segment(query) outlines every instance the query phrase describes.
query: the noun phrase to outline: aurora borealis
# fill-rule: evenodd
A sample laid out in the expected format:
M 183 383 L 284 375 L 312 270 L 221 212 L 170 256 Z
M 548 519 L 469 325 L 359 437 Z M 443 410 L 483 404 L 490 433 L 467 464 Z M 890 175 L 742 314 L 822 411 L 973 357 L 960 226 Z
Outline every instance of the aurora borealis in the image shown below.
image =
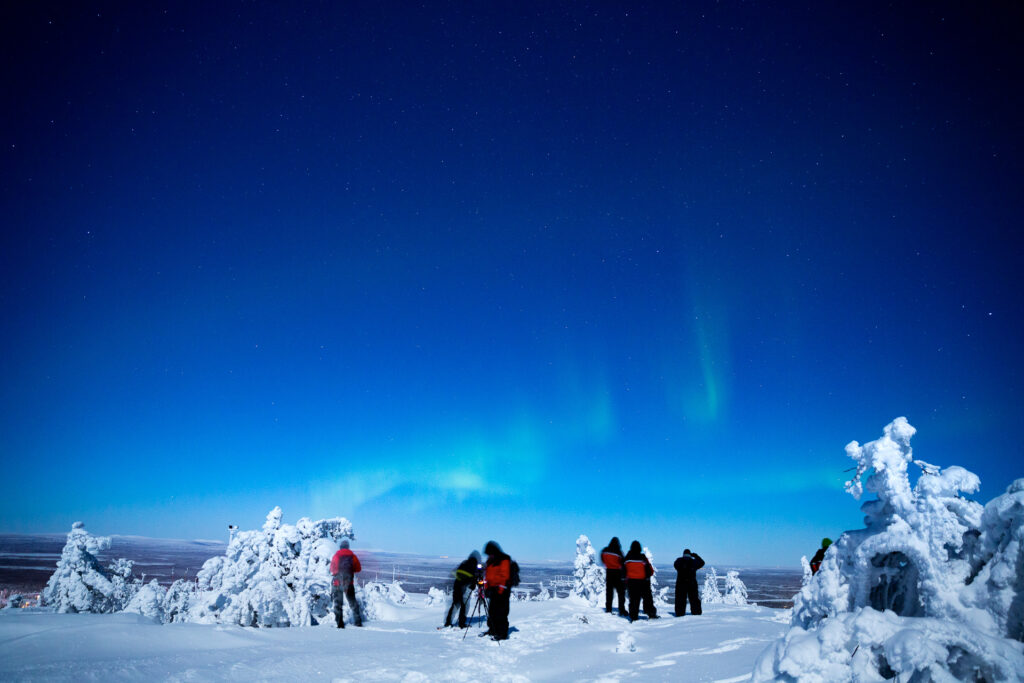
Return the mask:
M 860 526 L 858 507 L 842 490 L 848 440 L 871 441 L 900 414 L 919 429 L 914 449 L 928 463 L 965 466 L 981 476 L 983 503 L 1021 474 L 1021 295 L 1021 11 L 1015 7 L 772 6 L 741 3 L 398 5 L 360 3 L 151 5 L 40 3 L 14 9 L 4 24 L 2 307 L 0 442 L 9 487 L 0 505 L 4 532 L 61 532 L 80 518 L 99 533 L 221 539 L 228 522 L 255 529 L 271 506 L 281 505 L 287 519 L 347 515 L 362 546 L 458 556 L 494 537 L 517 558 L 567 558 L 576 536 L 638 538 L 660 558 L 691 546 L 712 562 L 791 566 L 826 536 Z

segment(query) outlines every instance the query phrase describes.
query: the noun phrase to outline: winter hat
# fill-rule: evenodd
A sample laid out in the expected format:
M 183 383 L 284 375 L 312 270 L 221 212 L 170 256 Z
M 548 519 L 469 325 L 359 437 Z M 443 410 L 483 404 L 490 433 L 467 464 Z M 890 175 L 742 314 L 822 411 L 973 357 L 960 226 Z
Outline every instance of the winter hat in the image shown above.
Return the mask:
M 491 556 L 496 555 L 501 553 L 502 551 L 500 547 L 497 542 L 493 541 L 488 541 L 484 548 L 484 554 Z
M 340 543 L 340 548 L 343 549 L 347 549 L 350 547 L 349 540 L 347 539 L 342 539 Z
M 691 550 L 687 548 L 688 549 L 685 549 L 683 554 L 686 555 L 691 555 Z
M 642 553 L 642 546 L 638 540 L 634 540 L 631 544 L 629 553 Z
M 611 550 L 621 552 L 621 545 L 620 541 L 617 536 L 612 538 L 609 544 L 609 547 Z
M 831 539 L 826 537 L 822 539 L 822 548 L 826 548 L 826 549 L 832 544 L 832 540 Z
M 470 554 L 468 559 L 470 559 L 478 563 L 480 562 L 481 556 L 478 550 L 473 550 Z

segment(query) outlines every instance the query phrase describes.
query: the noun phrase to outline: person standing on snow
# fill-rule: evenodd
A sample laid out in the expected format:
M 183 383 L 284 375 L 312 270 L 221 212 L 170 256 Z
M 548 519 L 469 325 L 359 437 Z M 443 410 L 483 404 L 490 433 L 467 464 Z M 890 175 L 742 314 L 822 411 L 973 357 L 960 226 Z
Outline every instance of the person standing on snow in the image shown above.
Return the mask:
M 613 594 L 618 593 L 618 608 L 620 616 L 625 615 L 625 592 L 623 571 L 624 559 L 620 542 L 617 537 L 613 537 L 608 545 L 601 552 L 601 559 L 606 569 L 606 613 L 612 613 Z
M 699 596 L 696 572 L 705 565 L 705 561 L 696 553 L 691 553 L 691 549 L 685 549 L 682 557 L 677 558 L 673 564 L 677 572 L 677 578 L 675 590 L 675 617 L 682 617 L 686 611 L 687 598 L 689 599 L 691 614 L 696 615 L 702 614 L 702 608 Z
M 488 600 L 488 633 L 495 640 L 499 641 L 508 639 L 509 624 L 508 620 L 511 589 L 507 586 L 511 575 L 511 558 L 503 552 L 499 545 L 494 541 L 489 541 L 484 548 L 484 552 L 487 556 L 484 585 L 485 594 Z
M 819 570 L 825 554 L 828 548 L 833 543 L 828 537 L 822 539 L 822 545 L 815 553 L 810 562 L 810 566 L 813 574 L 816 574 L 818 570 Z
M 474 549 L 467 559 L 462 562 L 455 571 L 455 575 L 452 594 L 453 598 L 452 604 L 448 611 L 445 621 L 444 626 L 448 627 L 452 625 L 452 619 L 455 609 L 459 607 L 458 618 L 458 628 L 467 628 L 466 611 L 466 590 L 474 587 L 477 583 L 477 579 L 480 568 L 480 554 Z
M 332 589 L 333 608 L 337 627 L 344 628 L 343 615 L 343 598 L 347 597 L 354 614 L 354 621 L 357 628 L 362 626 L 361 612 L 355 595 L 354 574 L 361 571 L 361 565 L 357 557 L 349 548 L 349 542 L 346 538 L 340 542 L 340 548 L 332 558 L 330 569 L 333 576 Z
M 624 565 L 629 597 L 629 621 L 636 621 L 639 617 L 639 607 L 642 599 L 645 614 L 651 619 L 658 618 L 651 591 L 650 578 L 655 573 L 653 568 L 643 551 L 640 542 L 635 539 L 631 544 L 629 551 L 624 559 Z

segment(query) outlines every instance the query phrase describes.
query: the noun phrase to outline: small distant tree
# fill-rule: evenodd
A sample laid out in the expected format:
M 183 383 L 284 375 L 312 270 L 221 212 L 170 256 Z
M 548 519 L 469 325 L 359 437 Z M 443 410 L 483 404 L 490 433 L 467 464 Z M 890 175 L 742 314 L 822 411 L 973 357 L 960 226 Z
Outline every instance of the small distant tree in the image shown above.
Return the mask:
M 704 576 L 704 580 L 701 592 L 701 601 L 704 605 L 713 604 L 719 604 L 723 602 L 723 598 L 718 585 L 718 578 L 717 573 L 714 567 L 709 567 Z
M 723 604 L 744 605 L 748 604 L 748 597 L 747 590 L 744 583 L 739 578 L 739 572 L 736 570 L 728 570 L 725 582 L 725 591 L 722 600 Z
M 177 579 L 168 589 L 164 596 L 162 608 L 165 623 L 173 623 L 187 620 L 189 611 L 196 594 L 196 583 L 186 579 Z
M 134 595 L 123 611 L 131 613 L 136 613 L 158 621 L 164 624 L 164 600 L 167 591 L 160 585 L 157 579 L 153 579 L 150 583 L 143 585 Z
M 587 535 L 580 535 L 576 542 L 576 552 L 574 567 L 572 595 L 586 600 L 592 605 L 596 605 L 604 597 L 605 579 L 605 570 L 598 563 L 596 553 Z

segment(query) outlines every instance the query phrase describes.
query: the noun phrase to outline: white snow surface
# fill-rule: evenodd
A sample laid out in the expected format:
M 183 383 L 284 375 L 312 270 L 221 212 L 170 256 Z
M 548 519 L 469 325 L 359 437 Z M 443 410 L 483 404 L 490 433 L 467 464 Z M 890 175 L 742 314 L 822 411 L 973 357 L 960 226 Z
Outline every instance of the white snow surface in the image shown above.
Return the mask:
M 499 643 L 478 636 L 484 629 L 475 622 L 464 640 L 462 629 L 437 630 L 447 606 L 427 606 L 425 595 L 409 595 L 405 604 L 390 604 L 388 611 L 367 627 L 253 628 L 231 624 L 161 623 L 139 614 L 62 614 L 36 609 L 0 610 L 0 680 L 39 681 L 119 680 L 208 681 L 300 680 L 305 681 L 618 681 L 747 681 L 758 654 L 786 630 L 787 612 L 760 607 L 710 606 L 702 616 L 638 621 L 633 624 L 574 598 L 512 603 L 510 640 Z

